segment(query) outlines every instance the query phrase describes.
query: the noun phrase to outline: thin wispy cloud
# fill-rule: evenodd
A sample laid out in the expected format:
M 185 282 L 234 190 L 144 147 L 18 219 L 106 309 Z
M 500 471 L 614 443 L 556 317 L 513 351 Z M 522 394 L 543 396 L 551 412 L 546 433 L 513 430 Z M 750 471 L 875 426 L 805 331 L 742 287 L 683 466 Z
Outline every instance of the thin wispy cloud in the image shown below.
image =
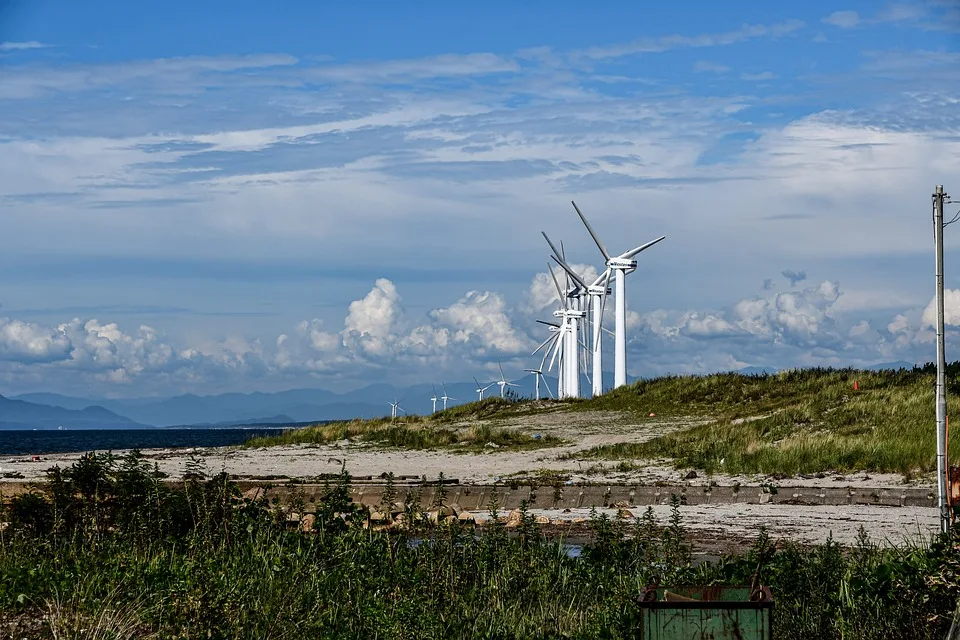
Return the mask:
M 16 42 L 6 41 L 4 42 L 0 42 L 0 51 L 20 51 L 45 48 L 51 45 L 36 41 L 32 41 Z
M 859 12 L 847 10 L 848 11 L 837 11 L 822 19 L 822 22 L 831 25 L 842 28 L 851 28 L 860 24 L 860 17 L 858 13 Z

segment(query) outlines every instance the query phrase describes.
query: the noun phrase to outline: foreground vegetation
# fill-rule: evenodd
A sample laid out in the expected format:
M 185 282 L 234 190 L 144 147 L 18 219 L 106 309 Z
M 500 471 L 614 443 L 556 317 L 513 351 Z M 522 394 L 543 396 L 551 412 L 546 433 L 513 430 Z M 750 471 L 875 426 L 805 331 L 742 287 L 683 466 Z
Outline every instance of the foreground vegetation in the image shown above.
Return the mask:
M 572 559 L 558 542 L 547 541 L 525 510 L 514 534 L 498 523 L 478 535 L 455 522 L 436 526 L 418 516 L 416 505 L 406 504 L 408 530 L 392 534 L 364 528 L 364 514 L 349 501 L 348 474 L 327 487 L 309 534 L 287 528 L 288 511 L 299 506 L 244 499 L 224 474 L 207 479 L 200 464 L 192 463 L 181 486 L 171 487 L 135 453 L 121 460 L 91 453 L 66 470 L 53 469 L 41 493 L 21 495 L 3 504 L 7 527 L 0 530 L 0 625 L 10 636 L 42 638 L 459 638 L 633 638 L 640 614 L 635 599 L 656 578 L 663 584 L 750 584 L 755 576 L 774 591 L 776 639 L 942 639 L 960 595 L 960 541 L 945 539 L 898 549 L 877 548 L 864 539 L 851 551 L 831 543 L 810 549 L 788 544 L 776 547 L 764 536 L 746 554 L 695 564 L 677 511 L 660 527 L 650 512 L 631 522 L 592 518 L 593 542 Z
M 707 376 L 668 377 L 638 382 L 595 399 L 571 405 L 579 409 L 614 409 L 655 416 L 700 416 L 710 418 L 707 422 L 642 443 L 601 446 L 586 453 L 587 457 L 613 460 L 671 458 L 677 466 L 699 468 L 711 472 L 742 473 L 810 473 L 828 470 L 894 472 L 910 475 L 935 470 L 934 371 L 929 367 L 895 371 L 865 371 L 822 369 L 793 370 L 769 375 L 718 374 Z M 959 388 L 960 362 L 950 366 L 949 414 L 960 407 Z M 953 447 L 953 463 L 960 463 L 960 448 Z

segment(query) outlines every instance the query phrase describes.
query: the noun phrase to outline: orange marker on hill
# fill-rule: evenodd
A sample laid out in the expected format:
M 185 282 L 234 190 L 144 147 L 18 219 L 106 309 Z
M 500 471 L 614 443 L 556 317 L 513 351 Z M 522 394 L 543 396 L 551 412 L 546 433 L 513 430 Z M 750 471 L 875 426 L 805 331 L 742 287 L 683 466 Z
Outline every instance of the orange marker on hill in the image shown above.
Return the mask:
M 855 380 L 853 386 L 854 391 L 858 391 L 859 389 L 859 385 L 857 380 Z

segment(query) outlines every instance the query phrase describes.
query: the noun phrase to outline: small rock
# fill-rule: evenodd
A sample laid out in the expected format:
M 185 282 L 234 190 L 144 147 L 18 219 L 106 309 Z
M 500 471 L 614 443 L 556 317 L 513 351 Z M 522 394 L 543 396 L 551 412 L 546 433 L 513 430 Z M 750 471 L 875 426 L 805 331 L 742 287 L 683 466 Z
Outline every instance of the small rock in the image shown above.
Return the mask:
M 572 512 L 570 508 L 566 508 L 561 512 L 566 513 L 570 513 Z
M 550 519 L 546 516 L 540 515 L 535 518 L 535 522 L 538 524 L 548 524 L 550 523 Z
M 552 525 L 565 525 L 567 521 L 560 519 L 555 519 L 550 521 L 551 526 Z
M 628 508 L 630 505 L 628 501 L 623 500 L 617 502 L 613 505 L 614 507 L 624 509 L 624 508 Z
M 617 517 L 623 519 L 634 519 L 634 514 L 628 509 L 620 508 L 617 513 Z
M 697 478 L 698 476 L 697 472 L 694 470 L 690 470 L 684 477 L 684 479 L 688 480 Z
M 487 448 L 497 449 L 501 446 L 493 442 L 487 442 L 485 445 L 486 449 Z
M 473 514 L 467 512 L 463 512 L 458 515 L 458 519 L 461 523 L 470 524 L 476 524 L 476 519 Z
M 522 521 L 522 514 L 518 509 L 514 509 L 507 517 L 506 522 L 506 527 L 517 527 Z
M 581 517 L 577 517 L 570 520 L 571 524 L 580 524 L 586 522 L 586 518 Z
M 649 415 L 649 417 L 655 417 L 656 414 L 654 412 L 650 412 Z
M 301 521 L 301 527 L 303 532 L 309 532 L 313 530 L 315 519 L 315 514 L 306 514 Z

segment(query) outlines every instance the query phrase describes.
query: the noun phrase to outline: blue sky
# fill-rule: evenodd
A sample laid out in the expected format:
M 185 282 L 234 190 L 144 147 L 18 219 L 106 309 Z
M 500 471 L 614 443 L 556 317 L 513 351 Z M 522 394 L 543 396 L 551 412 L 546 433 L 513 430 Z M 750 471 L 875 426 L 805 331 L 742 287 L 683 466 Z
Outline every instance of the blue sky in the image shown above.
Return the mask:
M 933 346 L 924 313 L 932 295 L 929 194 L 937 182 L 960 193 L 960 4 L 927 0 L 918 2 L 676 3 L 432 3 L 347 5 L 343 3 L 218 3 L 7 2 L 0 14 L 0 394 L 37 390 L 120 396 L 319 386 L 341 390 L 376 380 L 401 383 L 489 376 L 500 359 L 519 373 L 541 336 L 534 321 L 552 311 L 541 228 L 564 240 L 573 262 L 595 269 L 601 262 L 568 202 L 575 198 L 613 249 L 667 235 L 628 279 L 630 374 L 643 375 L 762 366 L 856 365 L 929 359 Z M 947 277 L 955 299 L 960 324 L 960 278 Z M 960 254 L 948 235 L 948 267 Z

